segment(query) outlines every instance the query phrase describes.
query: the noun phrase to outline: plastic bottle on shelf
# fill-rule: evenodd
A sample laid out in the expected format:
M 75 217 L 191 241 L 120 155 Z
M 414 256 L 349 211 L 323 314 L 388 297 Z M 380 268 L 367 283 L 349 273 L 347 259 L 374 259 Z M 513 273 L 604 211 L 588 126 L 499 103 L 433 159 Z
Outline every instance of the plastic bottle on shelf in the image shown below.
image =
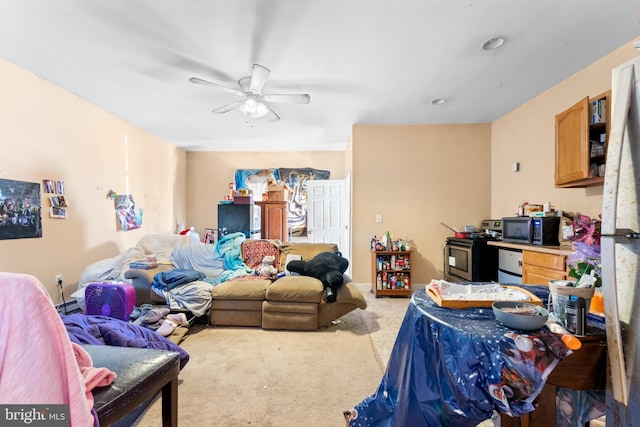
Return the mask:
M 385 232 L 386 244 L 386 250 L 391 250 L 392 248 L 393 242 L 392 244 L 392 239 L 391 235 L 389 231 L 387 231 Z
M 377 275 L 377 282 L 376 286 L 378 290 L 381 290 L 382 288 L 382 280 L 381 275 L 379 272 Z

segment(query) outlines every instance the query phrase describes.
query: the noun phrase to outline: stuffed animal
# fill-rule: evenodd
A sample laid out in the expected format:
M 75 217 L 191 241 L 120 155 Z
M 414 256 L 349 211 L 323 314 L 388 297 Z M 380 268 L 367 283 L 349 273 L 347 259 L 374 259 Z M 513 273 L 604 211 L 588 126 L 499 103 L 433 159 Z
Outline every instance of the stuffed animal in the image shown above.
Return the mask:
M 262 265 L 256 270 L 256 274 L 260 276 L 266 277 L 270 277 L 275 276 L 278 272 L 274 265 L 275 257 L 271 255 L 268 255 L 263 257 Z
M 337 297 L 336 293 L 338 288 L 343 285 L 344 281 L 343 275 L 347 269 L 349 264 L 348 260 L 342 256 L 340 252 L 322 252 L 310 260 L 304 261 L 292 260 L 287 265 L 287 270 L 303 275 L 313 277 L 319 280 L 323 283 L 324 291 L 324 298 L 326 302 L 335 302 Z

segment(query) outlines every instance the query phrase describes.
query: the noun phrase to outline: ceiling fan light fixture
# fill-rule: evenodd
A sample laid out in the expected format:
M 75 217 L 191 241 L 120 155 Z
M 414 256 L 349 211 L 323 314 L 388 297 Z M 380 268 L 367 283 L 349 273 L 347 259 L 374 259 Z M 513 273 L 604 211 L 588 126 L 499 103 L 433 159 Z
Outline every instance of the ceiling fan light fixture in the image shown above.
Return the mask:
M 244 108 L 245 112 L 251 114 L 256 113 L 257 109 L 257 104 L 256 100 L 251 97 L 249 97 L 245 100 L 244 104 Z
M 267 108 L 264 103 L 252 96 L 248 96 L 246 100 L 242 104 L 239 109 L 244 115 L 250 118 L 260 118 L 265 116 L 270 112 Z
M 495 50 L 501 47 L 505 44 L 508 39 L 507 36 L 503 35 L 499 35 L 491 38 L 487 40 L 483 43 L 482 48 L 484 50 L 490 51 L 491 50 Z

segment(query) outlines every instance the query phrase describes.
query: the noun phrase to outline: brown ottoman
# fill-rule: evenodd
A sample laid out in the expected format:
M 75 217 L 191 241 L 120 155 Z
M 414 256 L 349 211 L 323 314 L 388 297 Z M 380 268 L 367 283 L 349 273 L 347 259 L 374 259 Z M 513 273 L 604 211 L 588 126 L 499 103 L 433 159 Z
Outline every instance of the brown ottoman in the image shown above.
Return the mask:
M 275 281 L 267 288 L 266 299 L 262 306 L 262 328 L 269 329 L 312 330 L 318 330 L 318 307 L 323 297 L 323 286 L 321 282 L 314 278 L 303 276 L 286 276 Z

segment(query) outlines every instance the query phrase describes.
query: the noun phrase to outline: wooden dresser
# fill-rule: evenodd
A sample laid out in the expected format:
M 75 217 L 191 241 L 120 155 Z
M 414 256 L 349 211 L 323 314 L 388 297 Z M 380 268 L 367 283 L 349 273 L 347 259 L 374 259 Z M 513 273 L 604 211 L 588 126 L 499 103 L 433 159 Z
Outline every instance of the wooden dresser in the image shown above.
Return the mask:
M 264 239 L 277 239 L 283 242 L 288 241 L 288 223 L 287 206 L 288 202 L 284 201 L 264 201 L 260 202 L 254 202 L 261 207 L 261 237 Z

